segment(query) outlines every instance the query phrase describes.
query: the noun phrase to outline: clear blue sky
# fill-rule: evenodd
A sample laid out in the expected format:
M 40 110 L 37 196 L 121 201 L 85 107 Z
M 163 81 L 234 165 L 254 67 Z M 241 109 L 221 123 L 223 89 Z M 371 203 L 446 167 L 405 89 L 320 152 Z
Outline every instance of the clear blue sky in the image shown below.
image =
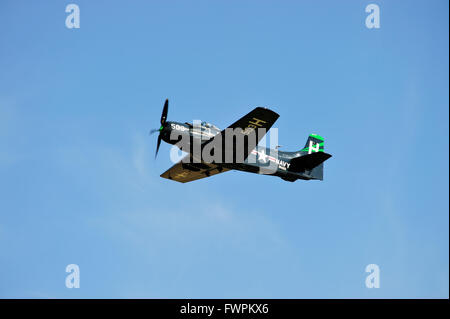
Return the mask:
M 130 1 L 74 1 L 81 9 L 81 29 L 66 29 L 65 1 L 0 1 L 0 297 L 48 298 L 97 297 L 204 298 L 252 297 L 271 298 L 448 298 L 449 294 L 449 10 L 447 1 Z M 325 136 L 325 149 L 334 156 L 325 164 L 325 181 L 287 183 L 279 178 L 236 172 L 229 172 L 188 184 L 180 184 L 158 177 L 171 165 L 168 144 L 163 144 L 155 162 L 156 137 L 147 135 L 150 128 L 158 128 L 164 98 L 170 98 L 169 121 L 207 120 L 223 128 L 256 106 L 267 106 L 281 115 L 276 124 L 284 151 L 302 149 L 309 132 Z M 367 29 L 365 8 L 370 2 L 380 5 L 381 29 Z M 381 269 L 379 290 L 365 288 L 366 265 L 376 263 Z M 66 264 L 79 264 L 81 289 L 65 288 Z

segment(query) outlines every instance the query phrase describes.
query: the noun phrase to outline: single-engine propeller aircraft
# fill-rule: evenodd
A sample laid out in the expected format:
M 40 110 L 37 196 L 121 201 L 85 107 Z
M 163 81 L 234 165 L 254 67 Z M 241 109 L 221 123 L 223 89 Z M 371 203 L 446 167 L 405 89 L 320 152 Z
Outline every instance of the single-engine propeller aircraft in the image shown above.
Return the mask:
M 259 142 L 279 117 L 277 113 L 269 109 L 260 107 L 256 108 L 224 130 L 221 130 L 216 126 L 206 122 L 196 125 L 187 122 L 183 123 L 171 121 L 167 121 L 168 107 L 168 99 L 164 105 L 160 122 L 160 128 L 151 130 L 150 134 L 159 132 L 157 143 L 155 159 L 162 140 L 172 145 L 176 145 L 182 150 L 189 154 L 161 175 L 161 177 L 184 183 L 208 177 L 231 170 L 239 170 L 254 173 L 276 175 L 284 180 L 292 182 L 298 179 L 307 180 L 323 180 L 323 171 L 324 161 L 333 156 L 324 152 L 324 138 L 316 134 L 310 134 L 303 149 L 292 152 L 281 151 L 258 146 Z M 205 161 L 200 154 L 208 147 L 212 149 L 212 155 L 215 151 L 212 144 L 228 136 L 226 131 L 232 129 L 235 135 L 231 140 L 231 145 L 214 144 L 222 145 L 220 151 L 227 152 L 232 151 L 231 160 L 223 160 L 227 155 L 221 155 L 221 160 Z M 180 147 L 180 141 L 186 136 L 188 141 L 188 147 Z M 272 168 L 268 174 L 264 171 L 270 164 Z M 238 144 L 239 137 L 243 138 L 244 143 Z M 199 146 L 196 152 L 194 149 L 196 142 Z M 241 158 L 237 159 L 239 151 L 241 151 Z M 253 136 L 253 141 L 250 141 L 249 136 Z

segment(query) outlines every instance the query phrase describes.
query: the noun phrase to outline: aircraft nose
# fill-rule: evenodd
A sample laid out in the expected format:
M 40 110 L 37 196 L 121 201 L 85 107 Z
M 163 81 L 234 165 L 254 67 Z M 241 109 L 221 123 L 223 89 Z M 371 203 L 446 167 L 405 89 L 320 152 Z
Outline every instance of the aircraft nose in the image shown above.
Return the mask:
M 166 122 L 161 132 L 165 132 L 166 133 L 171 131 L 171 125 L 172 123 L 170 122 Z
M 173 123 L 168 121 L 164 124 L 166 125 L 161 126 L 160 133 L 163 139 L 166 140 L 171 134 L 172 128 L 171 124 Z

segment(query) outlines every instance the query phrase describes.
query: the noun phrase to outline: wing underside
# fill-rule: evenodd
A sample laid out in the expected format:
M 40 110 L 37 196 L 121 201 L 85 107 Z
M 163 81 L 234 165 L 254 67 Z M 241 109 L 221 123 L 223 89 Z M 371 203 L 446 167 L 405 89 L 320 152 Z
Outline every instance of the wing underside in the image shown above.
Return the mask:
M 215 164 L 202 162 L 200 163 L 184 163 L 180 161 L 165 172 L 159 176 L 183 183 L 184 183 L 212 176 L 229 170 L 229 169 L 223 167 Z

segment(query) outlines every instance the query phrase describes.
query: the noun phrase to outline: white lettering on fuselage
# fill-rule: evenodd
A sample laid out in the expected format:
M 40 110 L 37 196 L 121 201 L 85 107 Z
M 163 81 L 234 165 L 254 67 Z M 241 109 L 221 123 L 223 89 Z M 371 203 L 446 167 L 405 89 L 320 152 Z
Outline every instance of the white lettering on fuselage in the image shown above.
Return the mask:
M 187 131 L 190 129 L 182 125 L 171 123 L 171 129 L 174 130 L 183 131 L 181 132 Z
M 276 163 L 280 169 L 284 170 L 289 169 L 290 165 L 291 164 L 287 162 L 271 156 L 265 154 L 264 150 L 259 151 L 253 150 L 251 153 L 256 156 L 258 156 L 258 159 L 263 162 L 266 163 L 267 161 L 267 159 L 272 162 Z

